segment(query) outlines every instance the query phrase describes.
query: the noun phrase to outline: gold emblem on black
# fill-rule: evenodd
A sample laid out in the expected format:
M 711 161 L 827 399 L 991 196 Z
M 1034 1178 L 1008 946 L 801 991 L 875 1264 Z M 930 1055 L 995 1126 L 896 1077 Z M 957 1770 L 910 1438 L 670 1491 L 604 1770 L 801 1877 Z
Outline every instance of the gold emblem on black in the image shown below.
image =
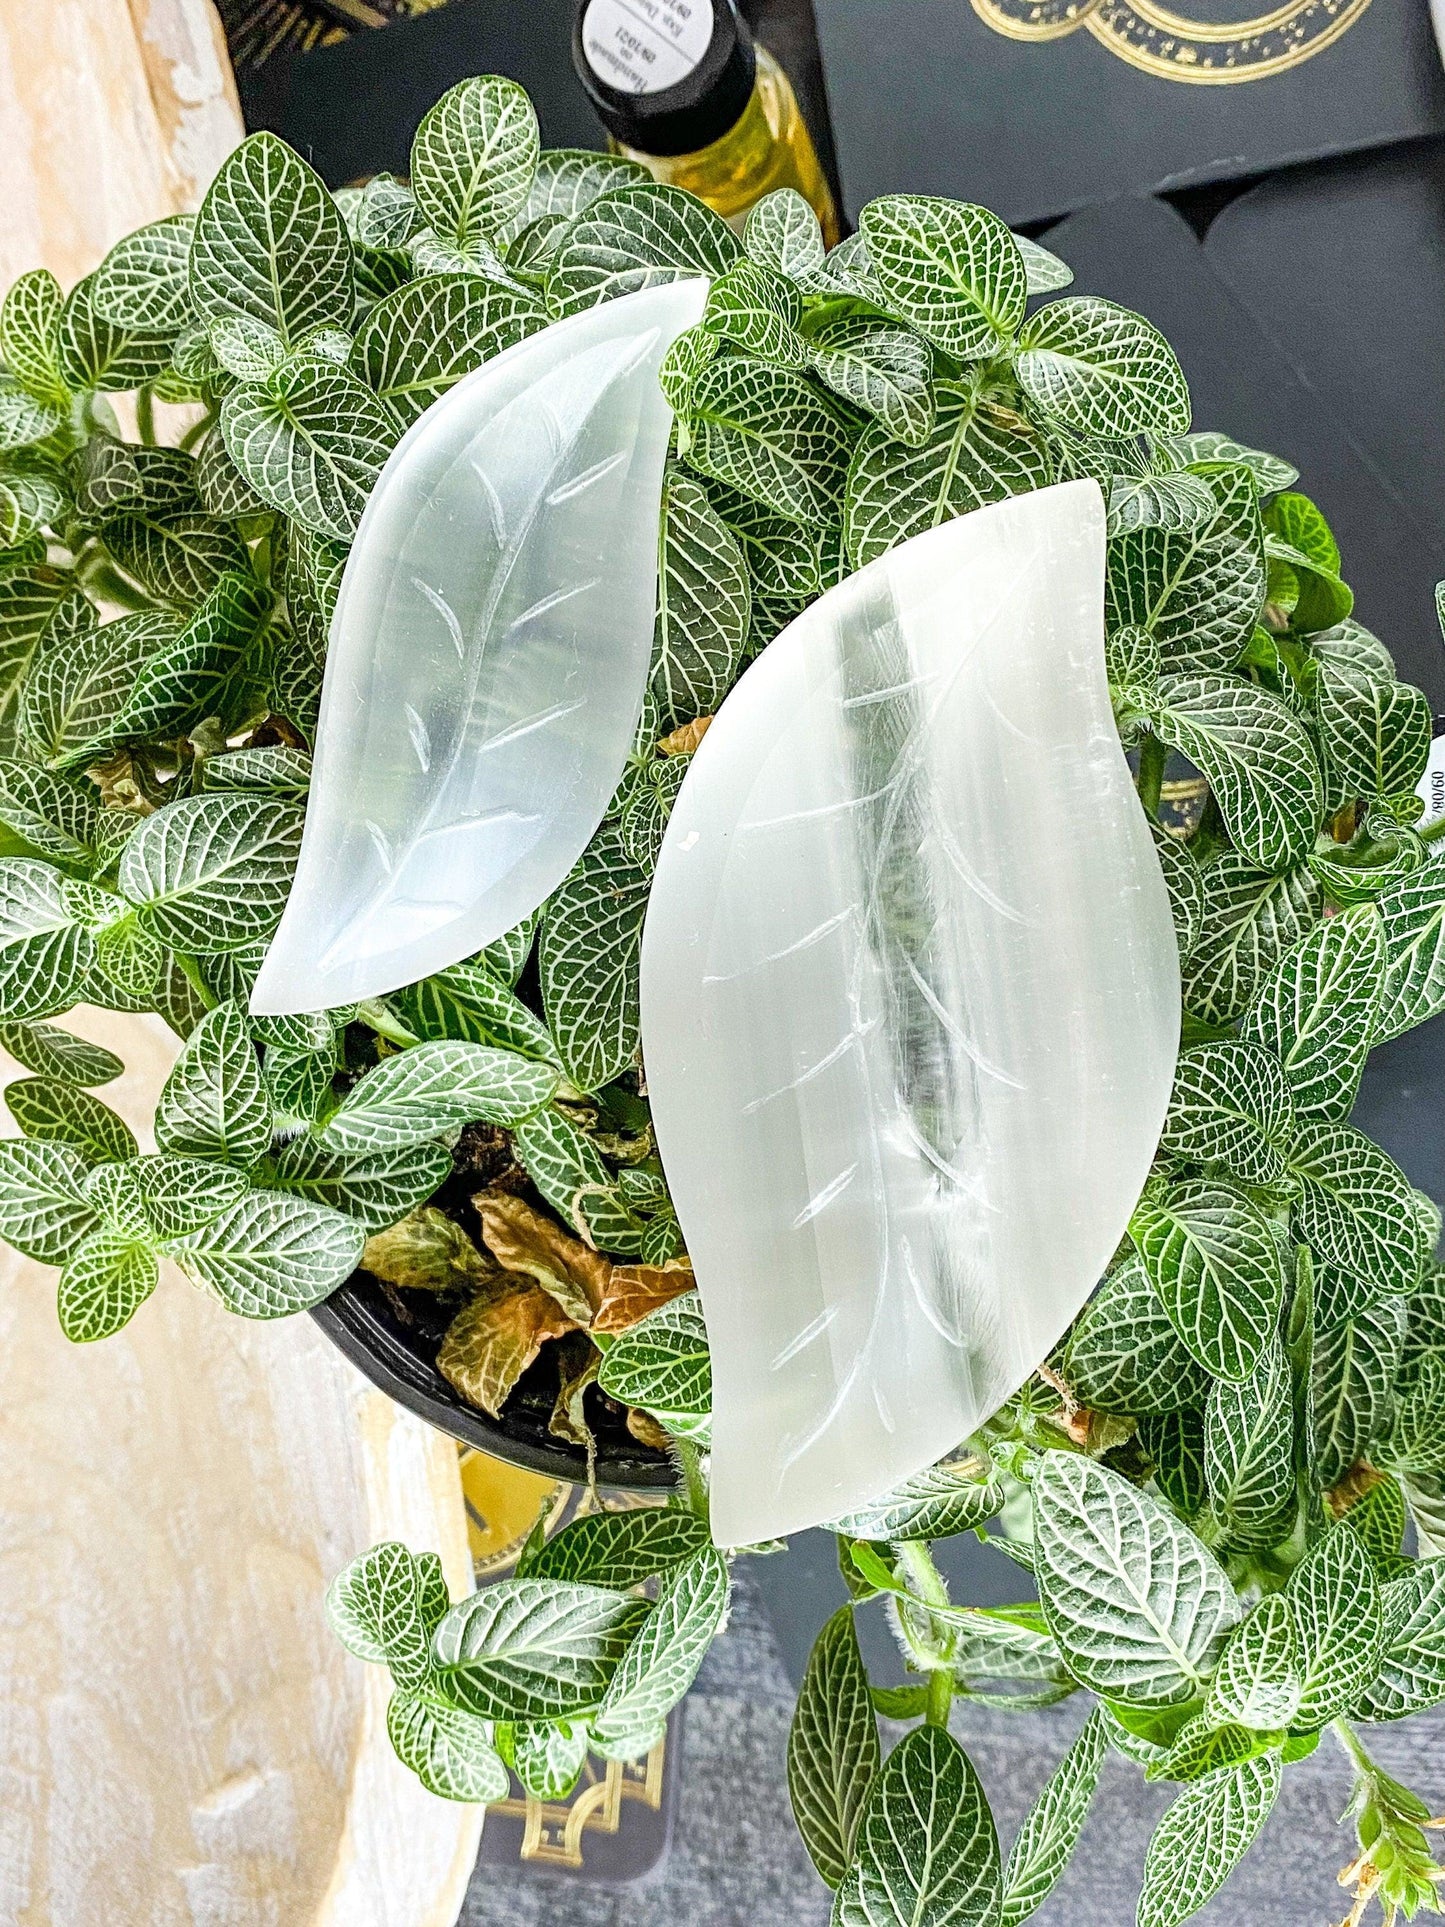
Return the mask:
M 1012 39 L 1046 41 L 1083 29 L 1112 53 L 1144 72 L 1172 81 L 1205 85 L 1231 85 L 1256 80 L 1296 67 L 1340 38 L 1363 15 L 1371 0 L 1291 0 L 1253 18 L 1219 24 L 1188 18 L 1146 0 L 971 0 L 976 13 L 993 30 Z

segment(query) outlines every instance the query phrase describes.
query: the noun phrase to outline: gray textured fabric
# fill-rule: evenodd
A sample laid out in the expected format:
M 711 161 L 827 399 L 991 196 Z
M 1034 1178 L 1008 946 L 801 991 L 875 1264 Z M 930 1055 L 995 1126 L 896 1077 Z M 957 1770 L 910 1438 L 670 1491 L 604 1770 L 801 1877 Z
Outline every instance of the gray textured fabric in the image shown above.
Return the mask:
M 670 1855 L 648 1878 L 620 1889 L 526 1867 L 478 1869 L 461 1918 L 461 1927 L 827 1927 L 831 1897 L 813 1873 L 791 1821 L 785 1782 L 785 1749 L 793 1692 L 751 1562 L 737 1566 L 733 1610 L 728 1628 L 709 1655 L 685 1709 L 680 1803 Z M 1353 1831 L 1336 1823 L 1349 1794 L 1350 1776 L 1336 1743 L 1326 1734 L 1315 1756 L 1288 1769 L 1276 1811 L 1252 1853 L 1198 1920 L 1201 1927 L 1323 1927 L 1349 1910 L 1334 1876 L 1353 1856 Z M 1145 1785 L 1137 1768 L 1111 1755 L 1075 1861 L 1037 1920 L 1041 1927 L 1131 1927 L 1149 1832 L 1172 1795 L 1169 1787 Z M 986 1785 L 1004 1846 L 1085 1715 L 1081 1703 L 1015 1716 L 967 1706 L 956 1708 L 953 1727 Z M 1429 1714 L 1401 1725 L 1366 1729 L 1365 1738 L 1376 1758 L 1439 1809 L 1445 1805 L 1445 1717 Z

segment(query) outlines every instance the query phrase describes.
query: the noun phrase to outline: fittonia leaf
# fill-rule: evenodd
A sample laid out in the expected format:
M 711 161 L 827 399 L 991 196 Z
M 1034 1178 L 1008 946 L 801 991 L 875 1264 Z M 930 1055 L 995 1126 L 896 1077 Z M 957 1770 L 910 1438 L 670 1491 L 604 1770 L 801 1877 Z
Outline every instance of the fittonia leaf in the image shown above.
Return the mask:
M 368 501 L 336 604 L 297 887 L 257 984 L 252 1009 L 272 1013 L 315 1009 L 396 988 L 459 961 L 518 924 L 562 882 L 595 830 L 627 763 L 649 667 L 659 492 L 671 417 L 656 374 L 672 338 L 700 315 L 705 284 L 694 280 L 648 289 L 576 316 L 508 349 L 451 389 L 400 441 Z

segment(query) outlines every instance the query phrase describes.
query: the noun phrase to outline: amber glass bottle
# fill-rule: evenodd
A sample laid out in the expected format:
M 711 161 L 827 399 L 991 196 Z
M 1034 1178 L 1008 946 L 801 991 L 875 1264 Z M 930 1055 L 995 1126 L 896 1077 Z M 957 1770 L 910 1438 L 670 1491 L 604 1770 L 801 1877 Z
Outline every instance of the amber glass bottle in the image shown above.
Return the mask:
M 691 190 L 739 229 L 754 202 L 777 187 L 797 188 L 817 211 L 830 247 L 838 238 L 837 211 L 790 81 L 773 57 L 754 41 L 731 0 L 581 0 L 573 45 L 578 74 L 617 152 L 644 165 L 657 179 Z

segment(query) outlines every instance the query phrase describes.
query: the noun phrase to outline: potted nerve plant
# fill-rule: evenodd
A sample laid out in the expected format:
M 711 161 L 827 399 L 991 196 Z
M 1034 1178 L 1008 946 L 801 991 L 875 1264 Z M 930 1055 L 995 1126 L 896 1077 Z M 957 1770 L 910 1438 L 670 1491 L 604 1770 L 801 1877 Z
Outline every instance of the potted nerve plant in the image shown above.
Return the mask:
M 452 89 L 420 125 L 409 184 L 385 177 L 333 197 L 298 155 L 261 133 L 226 161 L 201 210 L 128 236 L 68 295 L 42 270 L 21 277 L 0 307 L 0 599 L 5 743 L 0 769 L 0 1041 L 31 1072 L 4 1093 L 23 1137 L 0 1146 L 0 1235 L 59 1271 L 59 1319 L 74 1340 L 100 1339 L 143 1311 L 163 1257 L 244 1316 L 331 1306 L 363 1349 L 357 1303 L 390 1320 L 391 1378 L 485 1418 L 490 1448 L 678 1480 L 665 1508 L 587 1518 L 526 1547 L 516 1575 L 452 1605 L 434 1558 L 383 1545 L 338 1577 L 328 1606 L 351 1650 L 390 1669 L 395 1749 L 438 1795 L 501 1799 L 509 1765 L 537 1795 L 563 1795 L 586 1760 L 646 1750 L 725 1617 L 729 1562 L 707 1528 L 708 1345 L 637 1062 L 637 955 L 652 863 L 689 757 L 741 669 L 816 595 L 897 543 L 969 509 L 1070 477 L 1095 477 L 1108 495 L 1108 676 L 1177 920 L 1186 1028 L 1172 1107 L 1128 1236 L 1063 1345 L 952 1460 L 836 1525 L 852 1602 L 822 1628 L 800 1696 L 788 1762 L 797 1825 L 843 1921 L 1026 1920 L 1066 1866 L 1109 1748 L 1178 1790 L 1150 1845 L 1138 1913 L 1146 1927 L 1182 1922 L 1218 1889 L 1267 1816 L 1284 1773 L 1326 1738 L 1353 1766 L 1356 1918 L 1436 1907 L 1428 1806 L 1373 1763 L 1360 1723 L 1408 1716 L 1445 1696 L 1445 1307 L 1438 1209 L 1347 1119 L 1369 1049 L 1445 1009 L 1445 865 L 1416 824 L 1431 715 L 1354 613 L 1331 531 L 1286 461 L 1192 426 L 1184 374 L 1147 320 L 1066 287 L 1069 270 L 979 207 L 900 195 L 869 205 L 857 236 L 830 251 L 799 196 L 770 195 L 738 237 L 701 203 L 614 158 L 539 150 L 530 104 L 511 82 L 485 77 Z M 250 1018 L 247 998 L 295 866 L 330 609 L 366 495 L 404 428 L 466 371 L 562 315 L 677 276 L 708 278 L 707 309 L 663 367 L 677 430 L 662 502 L 654 672 L 635 755 L 593 844 L 535 921 L 397 995 L 303 1018 Z M 1006 1850 L 947 1714 L 954 1697 L 1029 1706 L 1087 1693 L 1091 1714 Z M 79 1001 L 162 1013 L 184 1041 L 145 1156 L 96 1092 L 121 1066 L 51 1021 Z M 950 1601 L 928 1544 L 988 1523 L 1034 1599 L 1003 1610 Z M 914 1683 L 870 1687 L 852 1614 L 889 1612 Z M 884 1756 L 878 1712 L 910 1729 Z

